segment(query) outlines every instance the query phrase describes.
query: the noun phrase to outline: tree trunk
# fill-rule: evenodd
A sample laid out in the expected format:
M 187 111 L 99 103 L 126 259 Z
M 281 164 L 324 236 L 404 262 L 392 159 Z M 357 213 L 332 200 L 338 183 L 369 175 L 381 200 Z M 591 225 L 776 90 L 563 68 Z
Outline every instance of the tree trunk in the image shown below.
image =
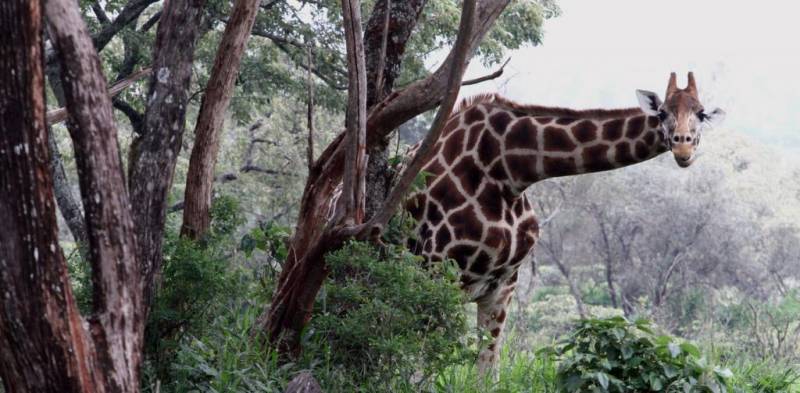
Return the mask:
M 97 345 L 97 357 L 107 372 L 104 383 L 108 386 L 115 386 L 122 391 L 138 391 L 140 361 L 144 319 L 141 313 L 140 271 L 135 256 L 136 245 L 128 195 L 125 185 L 111 101 L 99 58 L 76 4 L 70 0 L 48 0 L 46 8 L 49 35 L 53 39 L 62 69 L 62 83 L 72 126 L 68 127 L 75 147 L 75 156 L 86 219 L 87 233 L 91 252 L 89 256 L 92 268 L 93 298 L 93 315 L 89 319 L 91 336 Z
M 153 68 L 142 135 L 137 137 L 132 144 L 129 167 L 129 188 L 137 238 L 137 257 L 142 267 L 142 281 L 145 310 L 149 309 L 160 281 L 162 256 L 162 245 L 166 215 L 168 193 L 172 184 L 176 162 L 180 151 L 188 102 L 188 90 L 192 72 L 192 63 L 196 40 L 199 36 L 205 0 L 169 0 L 162 12 L 157 32 L 153 57 Z
M 203 237 L 208 231 L 210 224 L 210 210 L 214 172 L 219 146 L 220 134 L 227 108 L 230 102 L 241 59 L 259 8 L 259 0 L 236 0 L 231 16 L 219 45 L 211 75 L 201 105 L 195 129 L 195 140 L 191 155 L 185 192 L 185 204 L 181 234 L 195 240 Z
M 48 0 L 46 9 L 51 35 L 65 67 L 65 89 L 68 107 L 77 126 L 73 135 L 85 203 L 94 288 L 93 315 L 85 321 L 80 316 L 72 294 L 64 258 L 58 243 L 56 218 L 45 121 L 41 2 L 35 1 L 7 1 L 0 4 L 0 36 L 4 41 L 0 47 L 0 68 L 0 143 L 0 220 L 9 224 L 0 227 L 0 289 L 3 299 L 0 305 L 0 374 L 7 391 L 14 392 L 138 392 L 141 336 L 144 324 L 140 314 L 138 267 L 133 255 L 135 245 L 127 195 L 124 187 L 109 99 L 107 95 L 99 61 L 76 3 L 69 0 Z
M 56 141 L 52 133 L 51 127 L 48 126 L 48 133 L 50 153 L 50 166 L 53 178 L 56 201 L 59 209 L 76 243 L 78 244 L 79 250 L 83 259 L 87 259 L 85 251 L 88 246 L 85 223 L 79 202 L 75 199 L 72 189 L 66 175 L 61 154 Z M 59 106 L 64 108 L 65 104 L 64 93 L 60 78 L 61 69 L 56 60 L 54 60 L 53 65 L 46 68 L 47 78 Z
M 349 137 L 345 144 L 341 135 L 326 150 L 318 160 L 308 180 L 301 207 L 301 214 L 287 261 L 284 265 L 270 308 L 263 313 L 257 325 L 263 330 L 266 337 L 284 353 L 296 354 L 300 351 L 299 342 L 300 334 L 310 319 L 314 300 L 327 274 L 324 258 L 325 254 L 340 247 L 344 240 L 355 234 L 362 236 L 365 230 L 371 233 L 375 217 L 386 217 L 396 209 L 395 196 L 403 193 L 403 182 L 392 192 L 379 213 L 364 226 L 343 228 L 330 225 L 341 223 L 335 217 L 341 217 L 340 209 L 353 206 L 352 202 L 340 202 L 333 221 L 326 220 L 327 203 L 342 174 L 344 150 L 349 148 L 348 159 L 353 156 L 357 141 Z M 439 98 L 435 103 L 444 100 L 430 133 L 438 136 L 457 98 L 458 88 L 470 54 L 482 37 L 508 2 L 502 1 L 484 3 L 484 12 L 475 24 L 474 0 L 469 7 L 464 7 L 459 34 L 448 58 L 452 64 L 445 63 L 434 75 L 442 72 L 443 81 L 434 78 L 425 85 L 428 94 Z M 343 198 L 347 195 L 348 189 L 357 194 L 356 181 L 345 180 Z M 355 171 L 358 166 L 348 165 L 345 173 L 346 179 L 352 175 L 346 171 Z M 354 216 L 345 210 L 344 218 Z M 412 90 L 410 94 L 421 94 L 421 91 Z M 427 109 L 415 108 L 421 113 Z M 419 155 L 412 163 L 425 155 Z M 370 123 L 371 116 L 367 121 L 368 128 Z M 354 59 L 349 52 L 349 60 Z M 416 88 L 424 88 L 415 83 Z M 349 220 L 357 222 L 358 218 Z M 304 217 L 311 218 L 307 222 Z M 436 89 L 441 84 L 441 90 Z
M 571 294 L 576 302 L 576 309 L 579 315 L 580 319 L 586 319 L 586 314 L 580 291 L 579 289 L 571 277 L 569 269 L 557 258 L 553 258 L 554 261 L 567 282 L 569 290 Z
M 408 41 L 417 23 L 421 11 L 428 0 L 378 0 L 375 4 L 364 33 L 365 59 L 367 78 L 367 106 L 368 110 L 390 94 L 400 70 L 401 61 Z M 366 174 L 365 197 L 365 218 L 370 219 L 380 207 L 391 187 L 391 174 L 388 163 L 387 140 L 383 137 L 380 142 L 371 147 L 368 152 L 369 159 Z

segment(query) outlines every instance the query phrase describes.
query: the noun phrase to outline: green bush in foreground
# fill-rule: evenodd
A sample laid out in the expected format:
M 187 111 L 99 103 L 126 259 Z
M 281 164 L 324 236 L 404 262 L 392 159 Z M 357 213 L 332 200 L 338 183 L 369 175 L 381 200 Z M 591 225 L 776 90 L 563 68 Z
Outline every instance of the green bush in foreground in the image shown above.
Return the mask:
M 451 263 L 436 263 L 424 268 L 420 258 L 400 247 L 390 246 L 380 249 L 367 243 L 351 242 L 341 249 L 328 255 L 327 260 L 330 271 L 330 277 L 319 299 L 317 312 L 308 332 L 310 340 L 326 353 L 325 358 L 328 363 L 344 371 L 354 387 L 367 386 L 373 389 L 392 383 L 407 383 L 416 387 L 428 385 L 430 377 L 452 364 L 474 360 L 474 354 L 467 353 L 467 339 L 476 335 L 468 328 L 464 305 L 464 296 L 458 285 L 458 269 Z
M 665 335 L 656 335 L 645 320 L 630 322 L 621 316 L 607 319 L 589 319 L 581 321 L 571 336 L 553 348 L 541 351 L 543 355 L 554 354 L 560 358 L 557 374 L 558 390 L 570 392 L 726 392 L 729 386 L 728 381 L 733 375 L 729 369 L 717 367 L 709 363 L 696 346 Z

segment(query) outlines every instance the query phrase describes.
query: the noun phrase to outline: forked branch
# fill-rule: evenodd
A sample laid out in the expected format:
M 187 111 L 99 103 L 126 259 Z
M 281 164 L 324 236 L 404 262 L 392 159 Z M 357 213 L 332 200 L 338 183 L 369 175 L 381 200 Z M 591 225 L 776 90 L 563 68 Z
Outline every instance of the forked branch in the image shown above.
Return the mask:
M 381 234 L 391 218 L 424 164 L 429 160 L 432 149 L 449 119 L 457 99 L 466 65 L 466 60 L 470 50 L 470 39 L 475 22 L 475 16 L 476 0 L 465 0 L 463 7 L 459 30 L 454 47 L 453 65 L 449 74 L 445 96 L 428 133 L 411 161 L 406 168 L 397 184 L 392 190 L 379 211 L 365 224 L 356 229 L 355 235 L 359 238 L 376 237 Z

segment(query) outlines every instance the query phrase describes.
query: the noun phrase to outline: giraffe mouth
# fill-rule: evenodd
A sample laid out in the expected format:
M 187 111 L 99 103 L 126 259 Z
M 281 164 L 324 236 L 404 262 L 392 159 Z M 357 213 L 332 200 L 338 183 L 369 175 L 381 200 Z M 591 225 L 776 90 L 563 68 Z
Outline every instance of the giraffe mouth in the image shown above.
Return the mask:
M 685 157 L 681 157 L 676 155 L 675 159 L 677 163 L 680 167 L 684 168 L 688 167 L 693 163 L 694 155 L 690 155 Z

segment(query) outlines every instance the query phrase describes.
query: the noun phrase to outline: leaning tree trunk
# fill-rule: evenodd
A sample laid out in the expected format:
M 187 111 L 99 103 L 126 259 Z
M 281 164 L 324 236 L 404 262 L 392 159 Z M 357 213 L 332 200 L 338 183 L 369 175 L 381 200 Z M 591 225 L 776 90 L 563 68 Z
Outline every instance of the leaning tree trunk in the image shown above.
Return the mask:
M 360 182 L 352 180 L 353 173 L 360 166 L 352 164 L 345 166 L 345 162 L 354 162 L 353 152 L 365 150 L 357 146 L 349 130 L 344 138 L 340 135 L 326 150 L 318 160 L 309 177 L 304 194 L 298 226 L 292 241 L 289 258 L 285 264 L 269 309 L 262 314 L 258 325 L 266 336 L 283 353 L 296 354 L 300 351 L 299 342 L 300 334 L 310 319 L 314 300 L 327 274 L 324 258 L 327 252 L 337 249 L 350 236 L 361 238 L 379 235 L 410 184 L 410 179 L 416 174 L 413 169 L 421 166 L 428 148 L 420 148 L 403 177 L 384 202 L 381 208 L 366 224 L 358 225 L 358 215 L 351 215 L 354 204 L 350 195 L 358 195 Z M 367 119 L 367 147 L 407 120 L 442 103 L 433 126 L 423 146 L 432 145 L 431 141 L 440 133 L 457 98 L 458 90 L 469 56 L 508 2 L 487 0 L 482 5 L 480 16 L 475 22 L 475 1 L 468 1 L 464 8 L 456 44 L 442 67 L 429 77 L 416 83 L 378 104 Z M 327 222 L 325 214 L 331 195 L 344 173 L 343 193 L 333 221 Z M 356 67 L 349 53 L 350 70 Z M 348 113 L 353 110 L 351 98 Z M 351 88 L 355 82 L 351 74 Z
M 48 0 L 46 9 L 50 32 L 64 67 L 66 101 L 76 127 L 72 134 L 84 202 L 94 290 L 92 315 L 84 320 L 79 313 L 70 286 L 66 263 L 58 243 L 52 178 L 49 168 L 46 124 L 41 28 L 42 15 L 39 1 L 10 1 L 0 3 L 0 37 L 5 41 L 0 47 L 0 118 L 0 220 L 7 224 L 0 227 L 0 307 L 0 375 L 7 390 L 13 392 L 138 392 L 141 338 L 144 324 L 141 316 L 138 265 L 133 254 L 135 247 L 129 203 L 123 181 L 110 100 L 107 94 L 99 60 L 76 3 L 69 0 Z
M 188 91 L 192 73 L 192 66 L 195 44 L 201 30 L 204 0 L 170 0 L 162 11 L 156 37 L 153 59 L 153 67 L 142 134 L 134 140 L 131 149 L 128 180 L 137 238 L 137 256 L 142 268 L 142 282 L 145 310 L 152 304 L 155 292 L 160 282 L 163 238 L 167 206 L 167 197 L 172 184 L 176 162 L 180 151 L 189 96 Z
M 219 46 L 210 78 L 201 105 L 195 129 L 195 139 L 190 160 L 185 191 L 185 203 L 181 235 L 194 239 L 201 239 L 207 232 L 210 225 L 210 209 L 214 176 L 214 169 L 218 155 L 220 134 L 227 108 L 232 96 L 235 79 L 238 74 L 239 65 L 259 8 L 259 0 L 237 0 Z

